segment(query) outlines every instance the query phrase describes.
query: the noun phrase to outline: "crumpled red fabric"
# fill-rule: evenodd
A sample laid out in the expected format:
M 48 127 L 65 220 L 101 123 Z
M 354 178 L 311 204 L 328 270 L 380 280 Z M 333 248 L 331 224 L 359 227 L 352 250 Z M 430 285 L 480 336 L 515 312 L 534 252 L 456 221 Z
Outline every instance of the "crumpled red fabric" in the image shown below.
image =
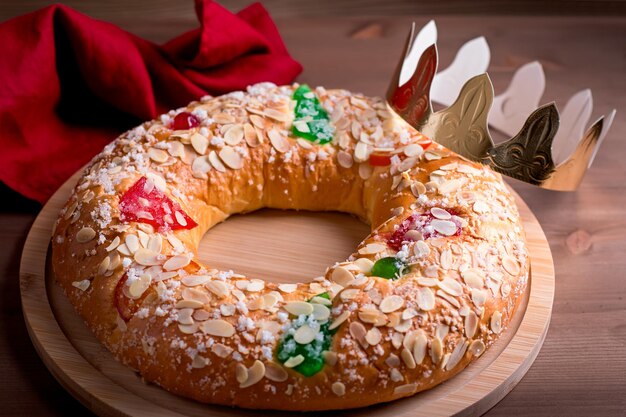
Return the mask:
M 270 16 L 261 4 L 255 3 L 236 14 L 209 0 L 197 0 L 196 9 L 201 27 L 181 35 L 161 46 L 142 39 L 111 24 L 93 19 L 65 6 L 55 5 L 0 23 L 0 43 L 3 47 L 0 68 L 0 181 L 29 198 L 45 202 L 61 184 L 120 133 L 173 108 L 179 107 L 206 94 L 216 95 L 242 89 L 251 84 L 266 81 L 282 84 L 290 83 L 302 70 L 301 65 L 290 57 Z

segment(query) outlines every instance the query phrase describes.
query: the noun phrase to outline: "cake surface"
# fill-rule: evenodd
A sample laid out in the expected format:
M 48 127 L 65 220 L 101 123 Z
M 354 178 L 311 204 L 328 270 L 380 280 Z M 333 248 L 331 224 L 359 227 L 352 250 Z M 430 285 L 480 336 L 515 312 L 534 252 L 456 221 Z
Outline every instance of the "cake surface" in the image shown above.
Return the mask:
M 388 111 L 384 101 L 340 90 L 259 84 L 241 92 L 203 99 L 123 134 L 91 161 L 61 213 L 53 235 L 52 260 L 55 277 L 87 325 L 116 358 L 169 391 L 207 403 L 288 410 L 315 410 L 359 407 L 409 396 L 447 380 L 481 355 L 506 328 L 520 302 L 528 280 L 529 264 L 522 225 L 514 202 L 499 175 L 488 168 L 463 159 L 432 142 Z M 276 284 L 237 274 L 203 265 L 196 256 L 199 241 L 208 229 L 232 215 L 265 208 L 343 211 L 359 217 L 373 227 L 349 259 L 330 265 L 324 276 L 299 284 Z

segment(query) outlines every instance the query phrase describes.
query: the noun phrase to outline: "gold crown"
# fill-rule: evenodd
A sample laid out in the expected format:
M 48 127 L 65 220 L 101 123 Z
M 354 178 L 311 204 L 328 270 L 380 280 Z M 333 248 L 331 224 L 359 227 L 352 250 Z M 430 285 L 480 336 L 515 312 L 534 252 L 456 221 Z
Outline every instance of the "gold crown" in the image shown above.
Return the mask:
M 547 189 L 571 192 L 577 188 L 591 163 L 613 119 L 615 110 L 599 119 L 589 127 L 582 138 L 572 137 L 566 138 L 564 149 L 573 148 L 572 140 L 578 142 L 568 158 L 556 166 L 553 157 L 553 141 L 559 128 L 560 116 L 555 103 L 550 103 L 539 107 L 528 116 L 519 132 L 511 138 L 495 145 L 488 130 L 489 113 L 494 99 L 494 88 L 487 73 L 474 76 L 463 85 L 456 101 L 444 110 L 433 112 L 430 95 L 432 83 L 437 71 L 438 54 L 436 44 L 424 45 L 415 45 L 415 23 L 410 31 L 403 53 L 386 95 L 389 106 L 403 119 L 432 140 L 466 158 L 489 166 L 496 171 L 513 178 Z M 415 51 L 423 48 L 413 73 L 407 78 L 406 64 L 415 65 Z M 427 38 L 426 42 L 432 42 L 432 37 L 422 35 L 421 39 Z M 400 86 L 400 78 L 409 79 Z

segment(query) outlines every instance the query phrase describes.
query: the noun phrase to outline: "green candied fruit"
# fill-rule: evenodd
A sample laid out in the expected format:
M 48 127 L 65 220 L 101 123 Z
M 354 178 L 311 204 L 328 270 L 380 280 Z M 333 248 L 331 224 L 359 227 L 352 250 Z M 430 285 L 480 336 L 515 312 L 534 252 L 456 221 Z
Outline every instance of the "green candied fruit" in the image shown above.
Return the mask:
M 303 345 L 296 342 L 291 334 L 287 334 L 281 341 L 278 346 L 277 358 L 282 363 L 286 362 L 291 357 L 301 355 L 304 357 L 304 361 L 295 367 L 293 369 L 305 376 L 309 377 L 317 373 L 323 369 L 325 361 L 322 353 L 330 348 L 334 331 L 329 330 L 330 321 L 320 326 L 320 334 L 323 336 L 317 338 L 310 343 Z
M 320 325 L 320 332 L 321 336 L 309 343 L 304 345 L 296 342 L 292 334 L 285 333 L 277 348 L 277 358 L 282 363 L 286 362 L 289 358 L 301 355 L 304 357 L 304 361 L 292 369 L 308 377 L 317 373 L 323 369 L 325 361 L 322 353 L 330 348 L 332 341 L 332 337 L 337 329 L 329 330 L 330 321 Z M 308 319 L 304 316 L 300 316 L 292 320 L 292 328 L 296 329 L 307 323 Z M 330 300 L 330 295 L 326 292 L 316 295 L 307 301 L 311 302 L 314 298 L 318 297 Z
M 292 98 L 297 101 L 294 111 L 294 123 L 292 130 L 294 135 L 320 144 L 324 144 L 332 141 L 334 134 L 334 129 L 330 123 L 328 114 L 308 85 L 302 85 L 295 90 Z
M 371 270 L 371 275 L 380 277 L 388 279 L 397 279 L 401 277 L 406 271 L 408 267 L 405 263 L 401 261 L 394 257 L 386 257 L 382 258 L 375 262 Z

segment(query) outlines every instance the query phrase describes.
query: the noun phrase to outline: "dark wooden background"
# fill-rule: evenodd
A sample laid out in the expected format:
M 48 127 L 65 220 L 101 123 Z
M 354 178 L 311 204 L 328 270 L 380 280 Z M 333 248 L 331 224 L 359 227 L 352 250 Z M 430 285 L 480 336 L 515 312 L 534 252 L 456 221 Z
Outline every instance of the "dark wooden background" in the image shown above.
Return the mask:
M 410 22 L 414 20 L 420 25 L 435 17 L 439 28 L 439 46 L 442 68 L 448 65 L 459 46 L 466 40 L 484 33 L 492 49 L 492 62 L 489 70 L 497 92 L 506 86 L 517 66 L 538 59 L 545 67 L 547 78 L 545 101 L 554 99 L 562 106 L 571 95 L 583 88 L 591 88 L 594 95 L 594 118 L 618 107 L 616 122 L 581 188 L 575 193 L 553 193 L 510 181 L 541 221 L 553 251 L 557 275 L 556 297 L 552 322 L 544 347 L 527 375 L 511 393 L 487 414 L 491 416 L 573 416 L 626 415 L 626 119 L 626 3 L 622 1 L 464 1 L 460 0 L 420 1 L 329 0 L 289 1 L 271 0 L 264 2 L 274 17 L 291 53 L 305 66 L 300 81 L 379 95 L 384 92 Z M 36 354 L 24 326 L 19 300 L 18 267 L 23 242 L 40 206 L 0 185 L 0 354 L 0 415 L 69 415 L 89 413 L 54 380 Z M 64 2 L 94 17 L 110 21 L 138 35 L 160 43 L 197 25 L 191 2 L 168 0 L 73 1 Z M 0 21 L 49 4 L 40 0 L 7 0 L 0 2 Z M 247 0 L 222 2 L 233 11 L 243 7 Z

